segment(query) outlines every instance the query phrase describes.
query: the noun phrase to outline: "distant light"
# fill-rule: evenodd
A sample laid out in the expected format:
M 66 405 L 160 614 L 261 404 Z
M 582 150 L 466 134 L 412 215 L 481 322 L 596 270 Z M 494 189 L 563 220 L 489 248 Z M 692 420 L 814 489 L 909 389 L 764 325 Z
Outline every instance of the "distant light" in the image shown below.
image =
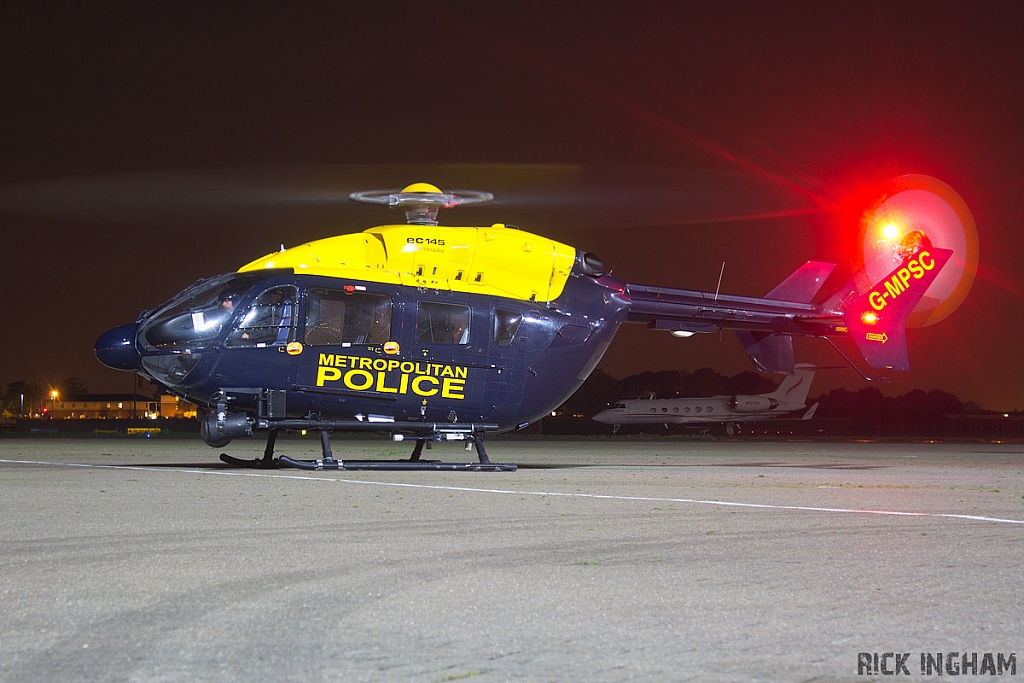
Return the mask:
M 551 414 L 552 417 L 556 417 L 557 415 L 558 414 L 554 411 L 552 411 Z
M 1008 413 L 1004 413 L 1003 416 L 1004 418 L 1008 418 L 1009 416 L 1009 414 Z

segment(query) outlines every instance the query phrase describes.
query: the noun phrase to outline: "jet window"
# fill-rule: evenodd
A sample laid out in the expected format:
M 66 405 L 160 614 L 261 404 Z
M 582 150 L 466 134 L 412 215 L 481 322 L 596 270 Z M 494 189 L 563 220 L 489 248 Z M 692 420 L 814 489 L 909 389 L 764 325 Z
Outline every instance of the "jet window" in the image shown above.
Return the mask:
M 471 317 L 471 310 L 468 306 L 435 302 L 424 301 L 419 304 L 417 327 L 417 339 L 421 343 L 457 344 L 464 345 L 469 343 L 469 332 Z
M 291 286 L 282 286 L 268 290 L 260 295 L 257 299 L 244 313 L 228 337 L 227 345 L 233 347 L 248 347 L 287 343 L 293 339 L 296 313 L 296 289 Z
M 497 346 L 510 346 L 522 322 L 522 315 L 517 312 L 500 309 L 495 309 L 493 315 L 493 343 Z
M 389 340 L 392 314 L 392 299 L 386 295 L 357 291 L 320 288 L 310 288 L 307 292 L 304 342 L 316 346 L 348 344 L 379 344 Z

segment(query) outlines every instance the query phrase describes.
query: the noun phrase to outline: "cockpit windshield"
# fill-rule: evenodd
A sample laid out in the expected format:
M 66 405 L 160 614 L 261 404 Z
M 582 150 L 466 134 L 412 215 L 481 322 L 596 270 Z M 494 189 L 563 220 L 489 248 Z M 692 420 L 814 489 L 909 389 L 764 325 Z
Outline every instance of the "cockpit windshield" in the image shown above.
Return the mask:
M 140 329 L 139 339 L 145 347 L 151 349 L 192 349 L 204 346 L 216 339 L 238 312 L 240 300 L 259 282 L 279 272 L 271 273 L 263 271 L 254 273 L 233 273 L 216 277 L 197 284 L 187 289 L 143 322 Z

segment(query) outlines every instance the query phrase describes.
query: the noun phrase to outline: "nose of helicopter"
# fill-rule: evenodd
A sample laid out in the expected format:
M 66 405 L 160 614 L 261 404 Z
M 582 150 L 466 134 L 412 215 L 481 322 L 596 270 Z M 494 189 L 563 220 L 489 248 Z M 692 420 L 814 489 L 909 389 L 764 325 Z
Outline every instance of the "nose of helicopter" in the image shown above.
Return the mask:
M 135 341 L 139 326 L 136 322 L 109 330 L 100 336 L 95 345 L 95 353 L 98 360 L 106 366 L 114 369 L 131 371 L 138 370 L 140 366 L 140 357 L 135 347 Z

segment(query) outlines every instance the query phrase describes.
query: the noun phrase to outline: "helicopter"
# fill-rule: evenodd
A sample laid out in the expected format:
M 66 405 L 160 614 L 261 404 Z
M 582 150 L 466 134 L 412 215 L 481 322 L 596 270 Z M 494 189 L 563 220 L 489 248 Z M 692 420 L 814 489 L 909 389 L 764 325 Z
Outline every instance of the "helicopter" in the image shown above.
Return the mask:
M 852 363 L 832 340 L 850 337 L 869 367 L 897 370 L 909 369 L 905 327 L 932 324 L 949 315 L 969 290 L 977 264 L 977 237 L 969 209 L 950 187 L 929 176 L 902 176 L 890 182 L 864 220 L 864 267 L 819 303 L 813 302 L 835 264 L 808 260 L 761 299 L 629 283 L 610 275 L 596 255 L 506 224 L 453 228 L 438 224 L 439 210 L 491 201 L 491 193 L 467 190 L 447 191 L 423 182 L 402 189 L 351 193 L 350 200 L 403 209 L 407 220 L 322 239 L 268 254 L 232 272 L 197 281 L 165 303 L 101 335 L 94 346 L 98 361 L 111 368 L 137 373 L 170 393 L 199 406 L 200 435 L 208 446 L 221 449 L 237 438 L 268 432 L 263 458 L 245 460 L 223 453 L 220 460 L 236 467 L 324 469 L 414 469 L 510 471 L 517 465 L 490 462 L 484 443 L 486 435 L 523 429 L 565 402 L 596 368 L 622 323 L 636 323 L 680 337 L 734 329 L 757 370 L 794 374 L 793 336 L 823 338 Z M 329 435 L 335 431 L 387 433 L 394 441 L 414 440 L 411 456 L 403 460 L 347 460 L 333 456 Z M 319 431 L 323 457 L 308 461 L 273 455 L 281 431 Z M 478 462 L 454 463 L 422 458 L 424 446 L 457 440 L 476 450 Z

